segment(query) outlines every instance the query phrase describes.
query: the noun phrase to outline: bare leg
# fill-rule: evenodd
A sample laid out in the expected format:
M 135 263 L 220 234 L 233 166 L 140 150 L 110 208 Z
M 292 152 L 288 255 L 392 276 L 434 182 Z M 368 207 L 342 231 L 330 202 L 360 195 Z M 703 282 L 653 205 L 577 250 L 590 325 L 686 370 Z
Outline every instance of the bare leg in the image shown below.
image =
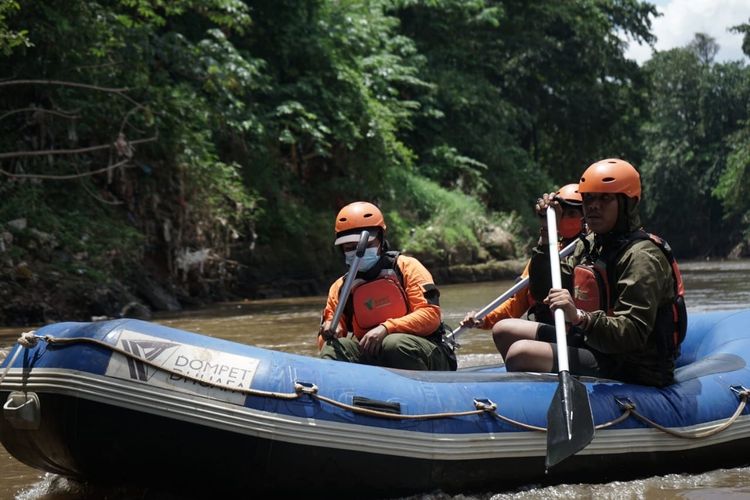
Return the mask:
M 521 339 L 511 345 L 509 349 L 506 357 L 504 357 L 507 371 L 513 371 L 552 372 L 554 364 L 554 351 L 551 344 L 546 342 L 541 341 Z
M 493 340 L 504 361 L 507 363 L 507 357 L 509 349 L 514 343 L 520 340 L 535 340 L 537 335 L 537 330 L 539 323 L 526 320 L 512 318 L 502 320 L 495 324 L 492 330 Z

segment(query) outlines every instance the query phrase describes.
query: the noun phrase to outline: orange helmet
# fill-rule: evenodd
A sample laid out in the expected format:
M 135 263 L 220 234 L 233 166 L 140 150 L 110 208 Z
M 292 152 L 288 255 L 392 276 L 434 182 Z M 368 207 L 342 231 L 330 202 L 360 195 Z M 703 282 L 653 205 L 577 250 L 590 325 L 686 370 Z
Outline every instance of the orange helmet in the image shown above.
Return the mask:
M 578 184 L 568 184 L 562 187 L 557 191 L 556 196 L 561 199 L 563 203 L 574 206 L 578 206 L 582 205 L 582 197 L 578 190 Z
M 587 168 L 581 177 L 579 184 L 579 193 L 621 193 L 628 197 L 640 199 L 641 191 L 640 175 L 630 163 L 620 159 L 605 159 L 594 163 Z
M 378 228 L 385 233 L 386 225 L 382 213 L 377 206 L 369 202 L 357 201 L 349 204 L 342 208 L 336 217 L 335 225 L 336 239 L 333 245 L 339 245 L 345 243 L 359 241 L 359 231 L 370 228 Z M 372 241 L 377 235 L 371 234 L 369 240 Z

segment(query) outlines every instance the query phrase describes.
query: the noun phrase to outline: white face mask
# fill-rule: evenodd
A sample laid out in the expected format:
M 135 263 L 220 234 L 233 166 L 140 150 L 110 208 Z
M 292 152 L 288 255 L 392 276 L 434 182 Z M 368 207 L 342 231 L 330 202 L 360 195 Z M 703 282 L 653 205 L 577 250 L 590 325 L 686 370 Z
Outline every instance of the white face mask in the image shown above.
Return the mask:
M 368 247 L 365 251 L 364 255 L 361 257 L 358 272 L 365 272 L 372 268 L 377 263 L 380 258 L 378 254 L 379 247 Z M 355 257 L 356 250 L 345 252 L 345 261 L 347 266 L 350 267 Z

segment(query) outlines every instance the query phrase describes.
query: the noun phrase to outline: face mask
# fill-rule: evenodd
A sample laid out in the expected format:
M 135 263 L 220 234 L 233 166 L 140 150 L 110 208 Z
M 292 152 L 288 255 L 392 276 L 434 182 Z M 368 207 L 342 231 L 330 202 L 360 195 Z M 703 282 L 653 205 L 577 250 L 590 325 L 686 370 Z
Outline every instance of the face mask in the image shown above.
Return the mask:
M 576 237 L 582 230 L 582 222 L 580 218 L 568 217 L 564 217 L 560 219 L 559 229 L 559 233 L 563 239 L 571 239 Z
M 360 260 L 358 272 L 365 272 L 372 268 L 377 263 L 380 258 L 378 254 L 378 247 L 368 247 Z M 355 257 L 356 249 L 349 252 L 345 252 L 345 261 L 347 266 L 350 267 Z

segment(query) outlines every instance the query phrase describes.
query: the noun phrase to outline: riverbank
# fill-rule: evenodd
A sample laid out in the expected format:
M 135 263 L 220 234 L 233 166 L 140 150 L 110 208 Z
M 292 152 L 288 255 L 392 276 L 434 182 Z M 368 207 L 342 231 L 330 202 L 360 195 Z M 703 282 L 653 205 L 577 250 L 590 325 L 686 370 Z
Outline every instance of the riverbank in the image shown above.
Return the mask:
M 322 295 L 327 293 L 331 280 L 313 279 L 282 279 L 259 283 L 253 283 L 252 287 L 208 282 L 201 287 L 180 286 L 159 282 L 142 271 L 130 274 L 135 277 L 124 281 L 113 279 L 98 280 L 87 273 L 64 272 L 57 266 L 43 262 L 23 262 L 10 265 L 0 265 L 0 326 L 29 326 L 61 321 L 89 321 L 93 319 L 127 317 L 150 319 L 153 312 L 174 312 L 222 301 L 246 299 L 265 299 Z M 515 279 L 526 264 L 524 259 L 502 260 L 472 265 L 463 264 L 432 269 L 433 278 L 438 285 Z

